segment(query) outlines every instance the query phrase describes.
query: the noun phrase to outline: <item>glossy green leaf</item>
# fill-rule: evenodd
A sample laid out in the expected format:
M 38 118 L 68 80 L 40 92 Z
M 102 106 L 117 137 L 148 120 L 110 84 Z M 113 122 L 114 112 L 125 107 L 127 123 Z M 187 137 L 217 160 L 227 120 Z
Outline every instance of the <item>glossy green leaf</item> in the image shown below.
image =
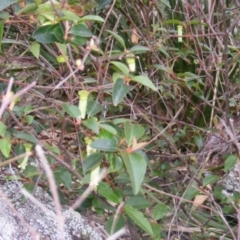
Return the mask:
M 151 202 L 143 197 L 130 197 L 126 200 L 125 205 L 128 205 L 134 207 L 136 209 L 145 209 L 151 206 L 152 204 Z
M 0 120 L 0 136 L 3 137 L 4 137 L 6 130 L 6 125 L 2 122 Z
M 218 181 L 219 179 L 219 177 L 215 175 L 208 175 L 210 176 L 206 176 L 203 180 L 203 186 L 205 186 L 209 184 L 212 184 Z
M 123 149 L 120 153 L 130 178 L 134 194 L 136 195 L 139 191 L 145 175 L 146 171 L 147 164 L 145 159 L 140 153 L 136 152 L 129 153 L 124 150 Z
M 111 61 L 111 64 L 115 65 L 125 76 L 128 76 L 129 75 L 129 71 L 128 67 L 124 64 L 120 62 L 115 61 Z
M 82 121 L 82 124 L 87 127 L 87 128 L 91 130 L 98 135 L 99 133 L 99 123 L 97 119 L 98 118 L 92 117 L 89 118 L 89 119 Z
M 98 187 L 97 189 L 98 189 L 99 194 L 106 198 L 109 202 L 110 201 L 114 203 L 120 203 L 122 199 L 121 195 L 115 190 L 113 190 L 109 184 L 105 182 L 101 182 Z
M 123 169 L 123 162 L 120 156 L 116 155 L 117 154 L 113 154 L 110 156 L 109 157 L 110 153 L 108 153 L 107 158 L 110 163 L 110 166 L 108 170 L 109 173 L 113 172 L 117 172 Z
M 65 9 L 61 9 L 63 10 L 61 11 L 63 15 L 63 17 L 58 18 L 58 21 L 62 21 L 66 20 L 71 21 L 75 24 L 77 24 L 80 19 L 80 17 L 71 11 Z
M 20 0 L 1 0 L 0 3 L 0 11 L 1 11 L 13 4 L 18 2 Z
M 168 214 L 168 209 L 166 205 L 162 203 L 159 203 L 154 207 L 153 212 L 153 216 L 156 221 L 157 221 L 161 219 L 166 216 L 167 212 Z
M 84 21 L 93 21 L 104 22 L 104 19 L 102 17 L 95 15 L 87 15 L 85 16 L 80 18 L 79 22 Z
M 109 30 L 106 31 L 111 34 L 122 46 L 125 50 L 126 48 L 125 43 L 123 38 L 121 36 L 114 32 Z
M 235 155 L 230 155 L 230 157 L 229 155 L 225 161 L 224 168 L 224 170 L 225 172 L 232 168 L 237 162 L 238 161 L 238 157 Z
M 117 79 L 123 79 L 124 75 L 122 73 L 118 72 L 114 72 L 112 75 L 112 79 L 114 83 L 115 83 Z
M 83 170 L 85 174 L 88 171 L 93 169 L 98 166 L 101 162 L 104 156 L 103 154 L 98 152 L 99 153 L 93 153 L 86 158 L 83 163 Z
M 87 107 L 87 113 L 88 117 L 89 117 L 93 116 L 102 111 L 103 107 L 102 106 L 98 101 L 90 100 L 89 102 L 88 100 Z
M 64 43 L 64 29 L 61 23 L 56 24 L 52 25 L 47 29 L 47 33 L 52 34 L 54 34 L 55 37 L 57 42 L 62 43 Z
M 124 209 L 127 215 L 141 228 L 146 232 L 150 234 L 152 237 L 153 233 L 153 232 L 150 224 L 146 217 L 143 214 L 143 213 L 137 210 L 130 206 L 125 206 Z
M 72 179 L 71 175 L 67 169 L 61 166 L 59 166 L 59 168 L 58 166 L 56 170 L 55 168 L 54 174 L 56 181 L 58 185 L 63 184 L 64 184 L 65 187 L 69 190 L 71 190 L 72 183 Z
M 118 134 L 117 133 L 116 129 L 110 125 L 108 124 L 99 124 L 99 126 L 100 128 L 105 130 L 114 135 Z
M 148 77 L 144 76 L 134 76 L 136 77 L 132 77 L 131 80 L 132 81 L 137 82 L 143 85 L 148 87 L 154 91 L 157 91 L 157 89 L 153 83 Z
M 38 59 L 40 54 L 40 44 L 36 42 L 32 42 L 34 43 L 31 43 L 30 48 L 31 53 Z
M 118 148 L 116 142 L 113 140 L 105 138 L 106 139 L 98 139 L 94 141 L 91 145 L 91 147 L 101 151 L 112 152 L 117 152 L 118 150 Z
M 0 150 L 5 157 L 8 158 L 10 155 L 11 148 L 11 144 L 10 139 L 4 138 L 5 139 L 0 139 Z
M 47 30 L 52 26 L 46 25 L 48 26 L 43 26 L 38 28 L 33 34 L 33 38 L 35 38 L 37 42 L 44 43 L 42 44 L 47 44 L 57 42 L 57 39 L 54 33 L 55 32 L 47 32 Z
M 130 52 L 135 53 L 133 54 L 137 54 L 146 53 L 147 51 L 151 51 L 150 50 L 149 48 L 144 46 L 140 46 L 136 45 L 137 46 L 133 46 L 130 50 Z
M 103 209 L 104 211 L 108 210 L 112 212 L 115 212 L 116 210 L 116 208 L 111 206 L 112 205 L 105 203 L 107 202 L 103 201 L 99 198 L 94 198 L 92 202 L 93 206 L 95 210 L 98 209 Z
M 114 84 L 112 96 L 114 106 L 117 106 L 123 99 L 127 94 L 130 89 L 130 87 L 129 86 L 125 84 L 124 80 L 119 78 L 119 80 L 118 78 Z
M 71 117 L 80 119 L 81 118 L 81 114 L 79 108 L 77 106 L 69 104 L 63 104 L 62 108 L 63 106 L 63 108 Z
M 92 34 L 90 30 L 83 24 L 78 24 L 74 26 L 70 29 L 69 33 L 74 35 L 77 36 L 83 37 L 87 38 L 92 36 Z
M 87 38 L 85 38 L 78 36 L 74 36 L 72 39 L 72 41 L 76 44 L 80 46 L 84 46 L 82 45 L 86 44 L 87 40 Z
M 144 135 L 145 131 L 144 127 L 142 125 L 138 124 L 134 124 L 128 121 L 124 123 L 124 129 L 125 139 L 129 147 L 132 143 L 134 138 L 137 140 L 141 138 Z
M 15 132 L 17 133 L 13 133 L 14 137 L 16 138 L 25 140 L 32 143 L 36 144 L 38 143 L 38 139 L 35 138 L 35 136 L 27 132 Z

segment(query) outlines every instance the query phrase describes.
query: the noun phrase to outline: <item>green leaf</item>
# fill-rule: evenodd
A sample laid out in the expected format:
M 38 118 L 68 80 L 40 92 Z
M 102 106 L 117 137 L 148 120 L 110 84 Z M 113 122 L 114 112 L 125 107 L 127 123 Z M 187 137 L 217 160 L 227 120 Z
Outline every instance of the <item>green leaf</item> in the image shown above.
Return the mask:
M 40 54 L 40 44 L 36 42 L 33 42 L 30 47 L 30 50 L 33 55 L 38 59 Z
M 75 24 L 77 24 L 80 19 L 80 17 L 79 17 L 74 13 L 71 11 L 64 9 L 61 10 L 61 11 L 63 15 L 63 17 L 58 18 L 58 21 L 62 21 L 66 20 L 71 21 Z
M 100 10 L 104 8 L 110 4 L 113 0 L 99 0 L 98 3 L 98 10 Z
M 143 85 L 148 87 L 154 91 L 157 91 L 157 89 L 153 83 L 148 77 L 144 76 L 134 76 L 136 77 L 132 77 L 131 80 L 132 81 L 140 83 Z
M 98 135 L 99 133 L 99 124 L 97 118 L 93 117 L 90 118 L 86 120 L 82 121 L 82 124 L 92 131 L 96 134 Z
M 77 36 L 83 37 L 87 38 L 92 36 L 92 34 L 90 30 L 83 24 L 78 24 L 74 26 L 70 29 L 69 33 L 74 35 Z
M 117 152 L 118 150 L 118 146 L 117 148 L 116 142 L 110 139 L 104 138 L 106 139 L 98 139 L 94 141 L 91 145 L 91 147 L 101 151 L 112 152 Z
M 143 214 L 143 213 L 137 210 L 130 206 L 125 206 L 124 209 L 127 215 L 141 228 L 146 232 L 150 234 L 152 237 L 153 233 L 153 232 L 150 224 L 147 219 Z
M 57 154 L 60 155 L 61 153 L 59 148 L 53 144 L 51 144 L 51 145 L 46 142 L 44 143 L 44 147 L 51 151 L 52 152 Z
M 117 106 L 123 99 L 127 94 L 130 89 L 130 86 L 127 86 L 124 81 L 124 80 L 119 78 L 119 80 L 118 78 L 114 84 L 112 96 L 114 106 Z
M 24 177 L 29 178 L 36 176 L 40 175 L 39 174 L 39 171 L 36 167 L 29 164 L 30 165 L 27 165 L 23 172 L 24 173 Z
M 1 11 L 13 4 L 18 2 L 20 0 L 3 0 L 5 1 L 0 1 L 0 11 Z
M 25 140 L 32 143 L 36 144 L 38 143 L 38 139 L 35 138 L 35 136 L 26 132 L 15 132 L 17 133 L 13 133 L 14 137 L 16 138 Z
M 33 120 L 34 120 L 34 116 L 31 115 L 27 115 L 25 118 L 25 119 L 28 124 L 32 124 Z
M 124 64 L 120 62 L 115 61 L 111 61 L 111 64 L 115 65 L 125 76 L 128 76 L 129 75 L 129 71 L 128 67 Z
M 238 161 L 238 157 L 235 155 L 230 155 L 230 157 L 229 155 L 225 161 L 224 168 L 224 170 L 225 172 L 232 168 L 237 162 Z
M 37 29 L 33 34 L 33 38 L 35 38 L 37 42 L 44 43 L 42 44 L 47 44 L 57 42 L 57 39 L 54 33 L 55 32 L 47 32 L 47 30 L 52 26 L 50 25 L 45 25 L 47 26 L 43 26 Z
M 108 30 L 106 31 L 111 34 L 122 46 L 125 50 L 126 48 L 125 43 L 122 37 L 120 36 L 116 33 L 112 31 Z
M 3 137 L 4 137 L 6 131 L 6 127 L 4 123 L 0 121 L 0 136 Z
M 133 46 L 130 50 L 130 52 L 131 52 L 135 54 L 139 54 L 146 53 L 148 51 L 150 51 L 150 49 L 146 47 L 137 45 Z
M 72 41 L 76 44 L 80 46 L 83 46 L 85 43 L 86 45 L 87 39 L 82 37 L 76 36 L 75 35 L 72 39 Z
M 95 168 L 96 167 L 100 164 L 102 160 L 104 155 L 101 153 L 94 153 L 90 155 L 84 160 L 83 165 L 83 170 L 84 174 L 88 171 Z
M 57 23 L 59 24 L 49 25 L 51 26 L 47 29 L 47 33 L 53 34 L 55 37 L 57 42 L 62 43 L 64 43 L 64 29 L 61 23 Z
M 79 108 L 77 106 L 69 104 L 63 104 L 62 108 L 63 106 L 63 108 L 71 117 L 80 119 L 81 118 L 81 114 Z
M 56 181 L 59 184 L 57 185 L 64 184 L 65 187 L 69 190 L 71 190 L 72 183 L 72 179 L 71 175 L 67 169 L 61 166 L 59 166 L 59 168 L 58 166 L 56 170 L 55 168 L 54 174 Z
M 153 231 L 153 238 L 151 239 L 158 240 L 159 240 L 159 236 L 163 234 L 160 234 L 163 232 L 162 225 L 163 224 L 158 224 L 155 222 L 151 222 L 151 226 Z
M 219 177 L 215 175 L 208 175 L 210 176 L 206 176 L 203 180 L 203 186 L 205 186 L 209 184 L 212 184 L 218 181 L 219 179 Z
M 4 21 L 2 21 L 4 20 L 0 21 L 0 54 L 2 51 L 2 40 L 3 34 L 4 28 L 3 30 L 4 26 Z
M 10 156 L 11 144 L 10 139 L 4 138 L 5 139 L 0 139 L 0 150 L 5 157 L 8 158 Z
M 198 148 L 199 149 L 201 149 L 203 145 L 202 137 L 199 135 L 194 135 L 193 139 L 194 137 L 194 141 L 196 145 Z
M 195 196 L 199 194 L 199 190 L 195 187 L 192 187 L 192 186 L 188 188 L 183 197 L 184 198 L 188 200 L 192 200 Z
M 129 147 L 132 143 L 134 138 L 137 140 L 141 138 L 144 135 L 145 131 L 144 127 L 139 124 L 133 124 L 129 121 L 124 123 L 124 129 L 125 139 Z
M 7 11 L 0 11 L 0 19 L 6 20 L 9 19 L 10 15 Z
M 104 22 L 104 19 L 102 17 L 95 15 L 87 15 L 85 16 L 81 18 L 80 18 L 79 22 L 84 21 L 95 21 Z
M 109 217 L 106 224 L 106 229 L 109 234 L 113 234 L 114 233 L 121 229 L 125 226 L 125 220 L 123 216 L 122 215 L 118 215 L 116 219 L 113 215 Z M 114 228 L 112 233 L 111 232 L 112 226 L 114 222 L 115 224 L 115 228 Z
M 160 0 L 160 2 L 167 6 L 169 8 L 171 8 L 169 1 L 170 0 Z
M 152 204 L 151 202 L 143 197 L 130 197 L 126 200 L 125 205 L 127 205 L 131 206 L 137 209 L 145 209 L 151 206 Z
M 99 126 L 100 128 L 105 130 L 109 132 L 114 135 L 118 134 L 117 133 L 116 129 L 110 125 L 108 124 L 99 124 Z
M 89 102 L 88 100 L 87 107 L 87 111 L 88 117 L 94 116 L 96 114 L 101 111 L 102 111 L 103 107 L 102 106 L 98 101 L 90 100 Z
M 153 212 L 153 216 L 156 221 L 157 221 L 161 219 L 166 216 L 166 215 L 168 211 L 168 209 L 166 205 L 162 203 L 159 203 L 154 207 Z
M 136 195 L 139 191 L 145 175 L 146 171 L 146 166 L 147 166 L 145 158 L 140 154 L 137 152 L 128 153 L 124 150 L 120 151 L 121 156 L 125 165 L 130 178 L 133 189 L 134 194 Z
M 185 24 L 181 21 L 174 19 L 171 19 L 167 20 L 162 23 L 163 25 L 168 24 L 172 24 L 183 25 Z
M 22 14 L 26 14 L 33 13 L 36 9 L 37 11 L 37 7 L 38 8 L 36 3 L 30 3 L 28 4 L 17 13 L 18 15 Z
M 120 203 L 122 199 L 121 195 L 116 191 L 112 189 L 110 185 L 109 184 L 105 182 L 101 182 L 100 184 L 99 182 L 99 185 L 97 189 L 100 195 L 101 195 L 107 199 L 107 200 L 112 202 L 115 203 Z

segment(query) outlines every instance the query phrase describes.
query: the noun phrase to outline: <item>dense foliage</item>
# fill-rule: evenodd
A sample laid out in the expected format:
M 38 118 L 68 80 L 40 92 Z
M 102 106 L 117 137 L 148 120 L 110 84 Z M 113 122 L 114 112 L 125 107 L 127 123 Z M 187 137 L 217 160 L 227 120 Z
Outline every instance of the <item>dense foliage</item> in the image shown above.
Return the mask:
M 237 116 L 238 109 L 239 59 L 239 15 L 240 5 L 238 1 L 152 0 L 137 0 L 131 1 L 117 0 L 81 1 L 8 0 L 0 2 L 0 64 L 1 68 L 0 85 L 2 97 L 0 132 L 1 167 L 10 163 L 19 168 L 19 176 L 8 176 L 8 179 L 22 179 L 27 190 L 32 191 L 37 183 L 48 190 L 48 180 L 43 170 L 36 162 L 35 145 L 39 144 L 43 147 L 55 179 L 62 203 L 70 205 L 80 196 L 81 203 L 73 205 L 79 212 L 101 216 L 109 236 L 127 225 L 134 239 L 174 239 L 218 239 L 223 236 L 227 239 L 237 239 L 238 232 L 236 226 L 237 218 L 228 219 L 228 215 L 234 216 L 238 210 L 239 193 L 234 194 L 230 199 L 223 194 L 219 186 L 214 186 L 222 174 L 217 171 L 210 175 L 204 175 L 204 164 L 199 163 L 197 153 L 203 146 L 206 133 L 218 129 L 220 117 L 224 119 Z M 238 158 L 234 155 L 226 155 L 221 168 L 226 172 L 235 164 Z

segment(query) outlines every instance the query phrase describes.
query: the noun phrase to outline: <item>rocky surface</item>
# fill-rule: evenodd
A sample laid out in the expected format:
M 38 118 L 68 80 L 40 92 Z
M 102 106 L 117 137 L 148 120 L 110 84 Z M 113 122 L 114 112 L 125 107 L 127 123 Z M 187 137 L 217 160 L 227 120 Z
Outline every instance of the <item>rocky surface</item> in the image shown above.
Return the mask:
M 26 240 L 30 239 L 49 240 L 102 240 L 101 236 L 81 218 L 80 214 L 68 207 L 62 207 L 62 213 L 65 219 L 64 232 L 65 230 L 65 236 L 63 237 L 58 228 L 58 224 L 56 218 L 54 203 L 52 199 L 47 192 L 44 191 L 41 187 L 37 187 L 34 196 L 50 211 L 46 212 L 44 211 L 29 200 L 24 201 L 21 193 L 22 183 L 18 181 L 6 181 L 1 180 L 0 189 L 0 240 Z
M 206 169 L 217 168 L 215 167 L 223 166 L 225 162 L 223 156 L 227 154 L 228 155 L 232 154 L 237 156 L 236 149 L 234 141 L 232 141 L 231 134 L 229 134 L 230 128 L 227 131 L 225 125 L 220 123 L 217 127 L 215 133 L 209 133 L 205 142 L 204 142 L 202 150 L 198 153 L 198 164 L 202 167 Z M 239 166 L 238 163 L 227 172 L 223 174 L 217 184 L 224 187 L 223 193 L 227 195 L 231 195 L 235 192 L 240 192 Z M 234 120 L 234 127 L 233 131 L 235 132 L 233 136 L 239 136 L 240 118 Z M 208 175 L 210 173 L 207 171 Z

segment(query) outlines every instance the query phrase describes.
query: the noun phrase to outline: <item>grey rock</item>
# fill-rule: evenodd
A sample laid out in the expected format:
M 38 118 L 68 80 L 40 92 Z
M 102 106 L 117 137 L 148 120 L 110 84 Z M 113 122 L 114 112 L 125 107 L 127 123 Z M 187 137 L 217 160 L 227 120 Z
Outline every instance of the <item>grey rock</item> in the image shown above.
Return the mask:
M 231 195 L 236 192 L 240 192 L 240 187 L 239 170 L 239 163 L 238 163 L 228 171 L 218 183 L 222 186 L 224 187 L 224 191 L 225 195 Z
M 0 197 L 0 240 L 26 240 L 30 239 L 53 240 L 102 240 L 101 236 L 91 227 L 86 222 L 79 213 L 66 206 L 62 208 L 62 213 L 65 219 L 64 229 L 65 233 L 64 237 L 59 233 L 58 224 L 55 218 L 55 207 L 52 199 L 47 192 L 40 187 L 37 187 L 34 196 L 40 202 L 50 211 L 48 212 L 44 211 L 29 200 L 23 201 L 23 197 L 21 193 L 22 183 L 18 181 L 5 181 L 1 180 L 0 189 L 0 193 L 5 195 L 8 198 Z M 19 215 L 23 217 L 25 221 L 19 219 Z M 8 203 L 10 202 L 14 207 L 13 209 Z M 17 212 L 13 212 L 15 207 Z

